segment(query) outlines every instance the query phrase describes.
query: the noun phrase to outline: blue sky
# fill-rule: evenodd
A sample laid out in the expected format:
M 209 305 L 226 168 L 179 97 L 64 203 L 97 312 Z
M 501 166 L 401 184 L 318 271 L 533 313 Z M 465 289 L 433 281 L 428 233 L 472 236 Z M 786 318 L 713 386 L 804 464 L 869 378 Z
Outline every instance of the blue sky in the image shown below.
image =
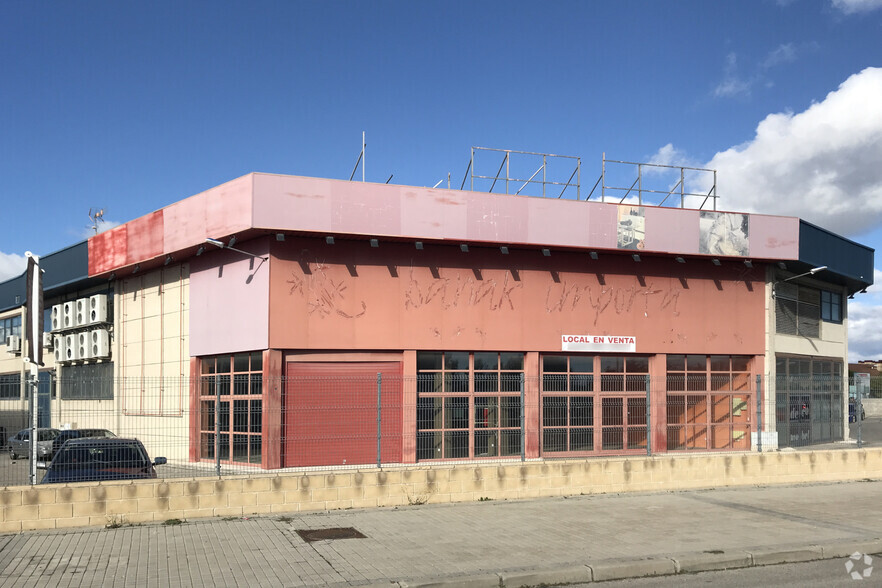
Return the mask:
M 430 186 L 450 175 L 455 188 L 462 182 L 472 145 L 580 156 L 585 193 L 600 174 L 602 152 L 614 159 L 709 166 L 718 169 L 722 208 L 800 216 L 879 249 L 882 240 L 882 68 L 882 0 L 745 0 L 737 2 L 260 2 L 40 2 L 8 0 L 0 4 L 0 168 L 4 223 L 0 236 L 0 280 L 22 271 L 24 250 L 44 255 L 82 239 L 89 230 L 88 210 L 103 208 L 109 225 L 131 219 L 251 171 L 348 179 L 359 153 L 362 130 L 367 134 L 367 181 Z M 882 357 L 882 329 L 873 326 L 882 314 L 882 295 L 878 286 L 849 304 L 852 359 Z

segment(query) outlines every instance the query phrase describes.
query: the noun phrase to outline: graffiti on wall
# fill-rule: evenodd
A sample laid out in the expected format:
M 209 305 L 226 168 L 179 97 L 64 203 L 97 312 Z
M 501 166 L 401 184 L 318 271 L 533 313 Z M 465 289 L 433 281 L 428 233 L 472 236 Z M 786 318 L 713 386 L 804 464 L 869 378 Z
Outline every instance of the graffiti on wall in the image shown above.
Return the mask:
M 290 295 L 298 294 L 306 298 L 307 312 L 310 316 L 316 315 L 323 318 L 333 315 L 349 319 L 356 319 L 365 315 L 367 311 L 367 305 L 364 300 L 352 301 L 347 292 L 347 286 L 343 279 L 335 279 L 327 273 L 328 266 L 323 263 L 316 261 L 307 265 L 311 272 L 301 276 L 292 270 L 291 278 L 287 280 Z
M 404 293 L 405 298 L 404 303 L 405 309 L 418 309 L 435 304 L 446 310 L 463 306 L 483 306 L 492 311 L 503 309 L 515 310 L 515 303 L 512 297 L 513 292 L 523 287 L 522 283 L 515 281 L 507 271 L 501 280 L 491 278 L 478 280 L 471 276 L 465 277 L 459 274 L 451 278 L 434 278 L 430 280 L 422 280 L 415 276 L 414 268 L 410 268 L 408 283 Z
M 593 323 L 596 327 L 599 317 L 610 312 L 619 315 L 641 312 L 648 319 L 654 311 L 665 311 L 672 316 L 678 316 L 679 312 L 677 308 L 680 292 L 670 288 L 658 288 L 648 285 L 646 287 L 634 285 L 625 287 L 572 283 L 565 282 L 550 284 L 546 292 L 545 303 L 546 314 L 576 311 L 580 309 L 591 309 L 594 314 Z

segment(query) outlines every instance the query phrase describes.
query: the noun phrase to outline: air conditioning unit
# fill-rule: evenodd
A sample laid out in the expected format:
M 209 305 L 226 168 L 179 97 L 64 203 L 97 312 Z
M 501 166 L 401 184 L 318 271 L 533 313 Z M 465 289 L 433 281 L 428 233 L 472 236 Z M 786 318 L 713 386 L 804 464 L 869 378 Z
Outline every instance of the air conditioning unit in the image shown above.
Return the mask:
M 64 336 L 64 357 L 65 361 L 75 361 L 81 358 L 79 356 L 78 335 L 74 334 L 69 334 Z
M 89 303 L 89 298 L 82 298 L 75 301 L 75 320 L 76 326 L 84 326 L 90 324 Z
M 63 303 L 62 316 L 62 329 L 68 329 L 76 327 L 75 319 L 76 321 L 75 302 L 72 301 Z
M 92 331 L 82 331 L 76 334 L 77 340 L 77 349 L 78 359 L 84 360 L 92 358 L 91 335 Z
M 56 363 L 62 363 L 67 361 L 66 356 L 66 336 L 62 335 L 54 335 L 54 355 Z
M 109 331 L 102 329 L 97 329 L 88 332 L 91 338 L 91 358 L 107 358 L 110 354 L 110 340 Z
M 44 348 L 52 349 L 54 344 L 54 337 L 52 333 L 46 332 L 42 332 L 42 344 Z
M 90 317 L 89 322 L 90 324 L 107 322 L 107 294 L 98 294 L 90 297 L 89 300 L 89 311 Z
M 63 322 L 63 304 L 58 304 L 51 307 L 51 331 L 58 331 L 64 329 Z
M 14 335 L 8 335 L 6 338 L 6 344 L 8 353 L 21 354 L 21 340 L 20 336 Z

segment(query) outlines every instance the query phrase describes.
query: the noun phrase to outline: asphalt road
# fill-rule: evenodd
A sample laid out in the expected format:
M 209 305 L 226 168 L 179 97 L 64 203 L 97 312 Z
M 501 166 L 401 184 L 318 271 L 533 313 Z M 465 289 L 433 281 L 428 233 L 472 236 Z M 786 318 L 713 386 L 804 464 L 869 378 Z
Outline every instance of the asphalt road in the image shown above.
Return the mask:
M 604 582 L 601 586 L 612 588 L 653 588 L 675 586 L 683 588 L 692 588 L 712 586 L 723 588 L 740 588 L 744 586 L 761 586 L 765 588 L 812 588 L 869 586 L 882 584 L 882 556 L 876 555 L 872 556 L 873 569 L 869 571 L 869 577 L 863 578 L 864 584 L 856 584 L 846 567 L 847 558 L 793 564 L 773 565 L 715 572 L 710 572 Z M 863 574 L 867 568 L 862 559 L 858 562 L 852 562 L 851 571 Z M 590 584 L 570 584 L 569 587 L 588 588 L 599 586 L 595 583 Z
M 872 446 L 878 446 L 882 445 L 882 418 L 878 417 L 871 417 L 861 423 L 861 433 L 862 441 L 865 445 Z M 853 440 L 857 438 L 857 430 L 858 428 L 856 423 L 849 424 L 850 436 Z

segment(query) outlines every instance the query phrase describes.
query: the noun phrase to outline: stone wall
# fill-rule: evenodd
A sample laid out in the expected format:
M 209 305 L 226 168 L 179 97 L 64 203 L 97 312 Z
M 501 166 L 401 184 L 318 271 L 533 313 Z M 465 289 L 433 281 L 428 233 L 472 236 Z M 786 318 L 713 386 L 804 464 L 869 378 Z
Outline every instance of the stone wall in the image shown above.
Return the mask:
M 36 486 L 8 487 L 0 490 L 0 534 L 25 530 L 158 522 L 172 519 L 281 513 L 299 511 L 475 501 L 485 498 L 496 500 L 617 492 L 671 491 L 731 486 L 808 483 L 882 478 L 882 448 L 762 453 L 677 455 L 496 464 L 447 465 L 297 473 L 216 479 L 177 479 Z

